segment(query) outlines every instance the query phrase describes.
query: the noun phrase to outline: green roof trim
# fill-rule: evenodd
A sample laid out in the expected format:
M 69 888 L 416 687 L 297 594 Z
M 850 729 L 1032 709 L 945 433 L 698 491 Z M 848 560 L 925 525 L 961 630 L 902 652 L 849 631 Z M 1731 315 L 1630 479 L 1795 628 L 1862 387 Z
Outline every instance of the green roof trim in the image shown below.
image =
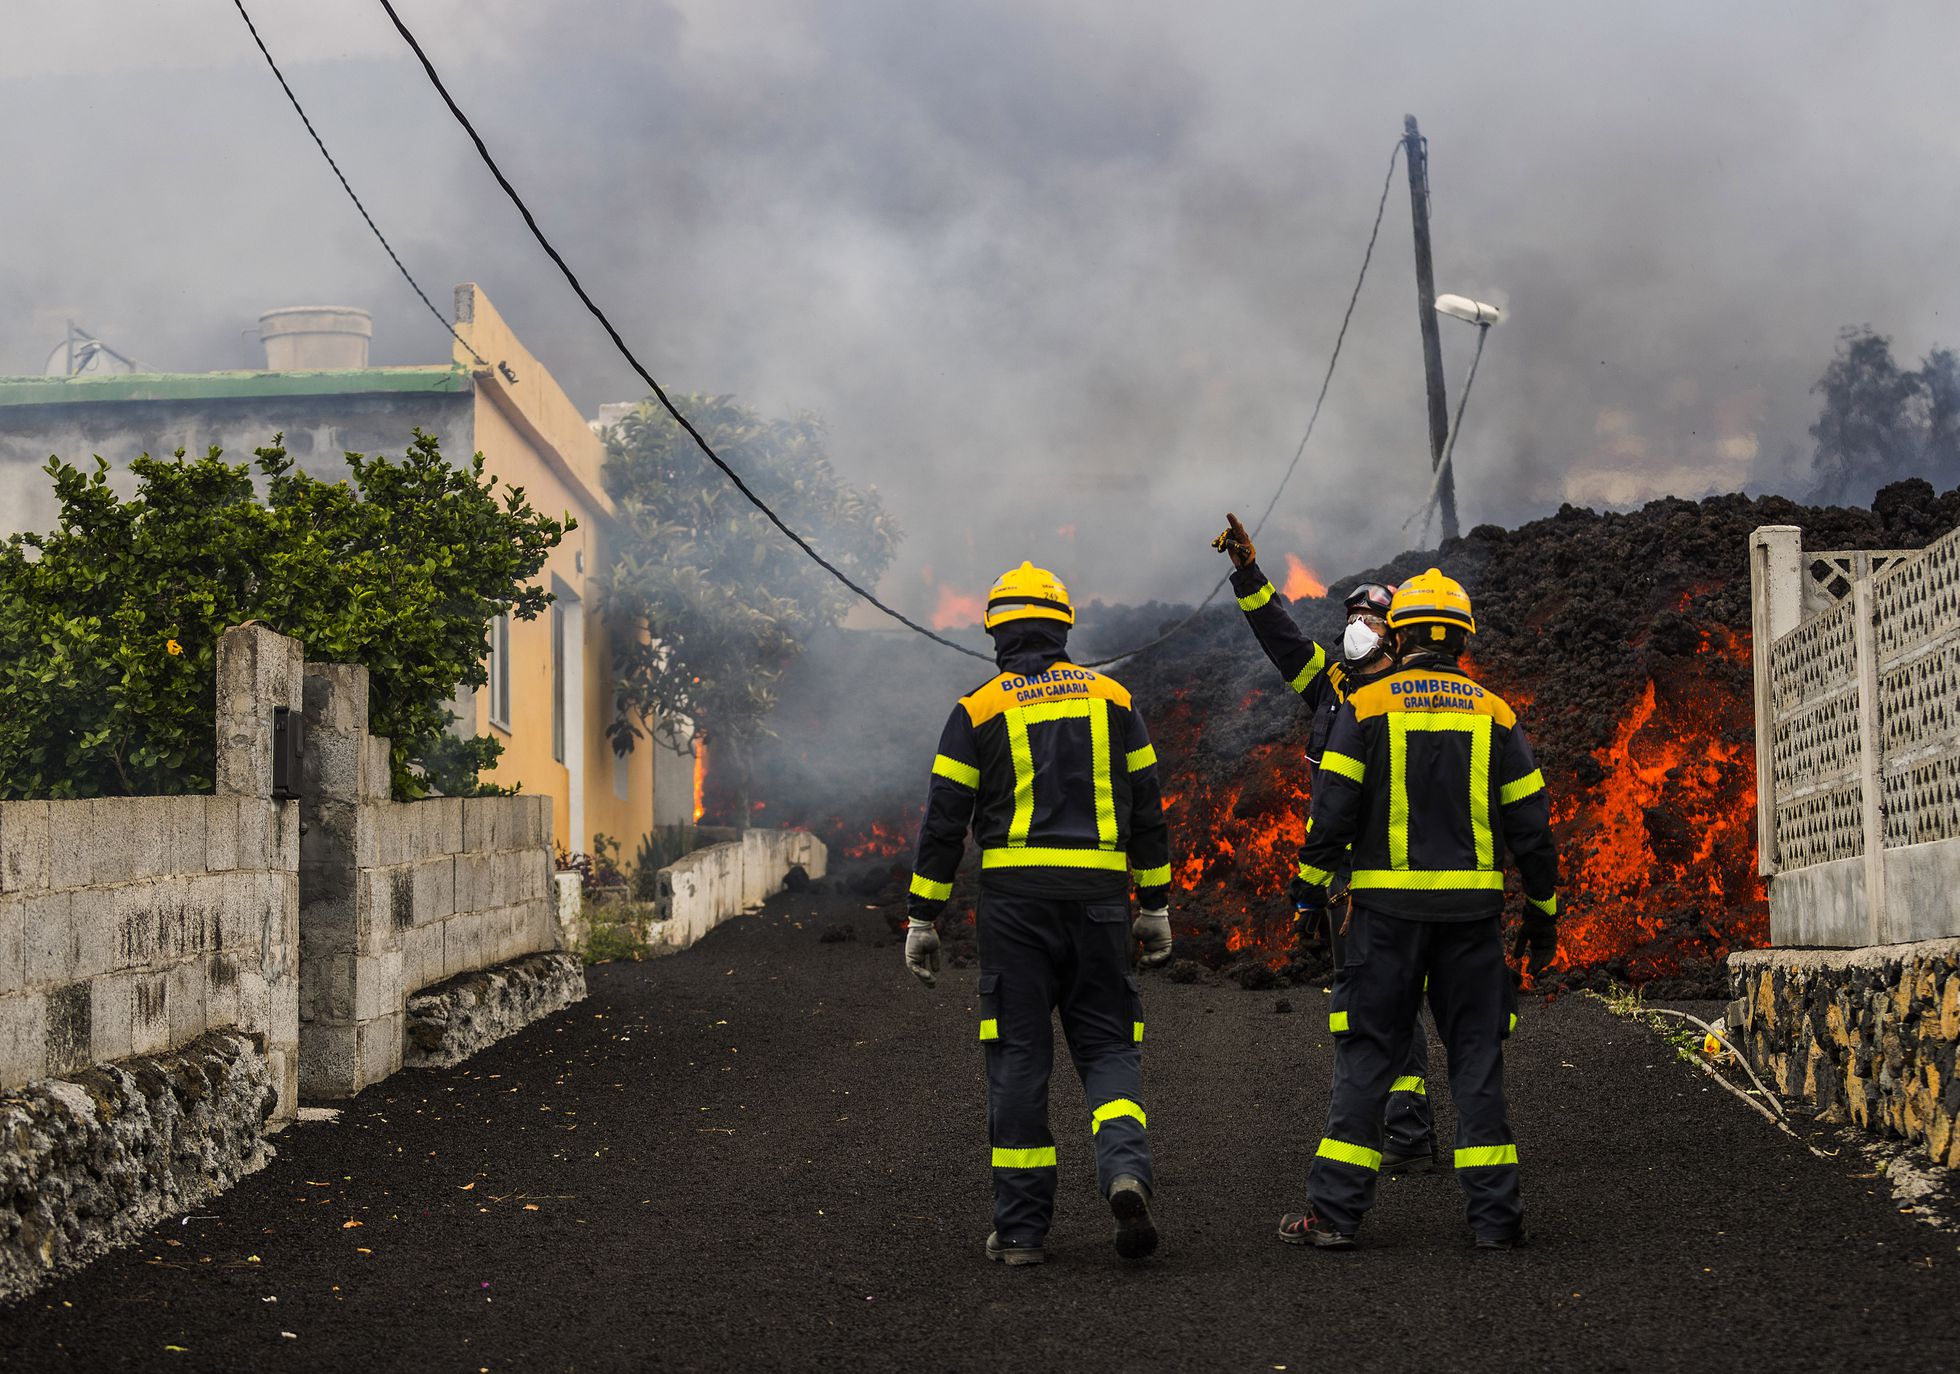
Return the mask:
M 187 374 L 159 373 L 104 374 L 67 377 L 0 377 L 0 407 L 126 402 L 442 393 L 467 394 L 474 386 L 470 373 L 459 365 L 433 365 L 322 371 L 227 371 Z

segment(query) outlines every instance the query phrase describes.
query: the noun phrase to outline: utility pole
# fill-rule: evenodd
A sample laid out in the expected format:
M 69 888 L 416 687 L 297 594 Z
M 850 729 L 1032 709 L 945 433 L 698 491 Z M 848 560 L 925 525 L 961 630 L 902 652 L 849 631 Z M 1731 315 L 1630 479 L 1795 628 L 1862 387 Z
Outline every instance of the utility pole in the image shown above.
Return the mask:
M 1420 325 L 1423 349 L 1433 473 L 1441 469 L 1450 428 L 1436 314 L 1428 209 L 1428 183 L 1426 149 L 1413 114 L 1405 116 L 1405 157 L 1410 183 Z M 1441 474 L 1438 493 L 1443 540 L 1459 537 L 1453 473 Z

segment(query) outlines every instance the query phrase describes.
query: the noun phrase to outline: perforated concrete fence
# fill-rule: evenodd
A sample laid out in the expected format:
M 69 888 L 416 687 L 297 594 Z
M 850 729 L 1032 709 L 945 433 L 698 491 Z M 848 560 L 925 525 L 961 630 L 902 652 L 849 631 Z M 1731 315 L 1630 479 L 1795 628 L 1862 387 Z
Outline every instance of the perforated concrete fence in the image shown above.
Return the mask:
M 1754 532 L 1751 551 L 1755 604 L 1760 858 L 1770 884 L 1772 939 L 1776 944 L 1853 947 L 1960 935 L 1960 806 L 1960 531 L 1921 551 L 1804 553 L 1798 529 L 1770 526 Z

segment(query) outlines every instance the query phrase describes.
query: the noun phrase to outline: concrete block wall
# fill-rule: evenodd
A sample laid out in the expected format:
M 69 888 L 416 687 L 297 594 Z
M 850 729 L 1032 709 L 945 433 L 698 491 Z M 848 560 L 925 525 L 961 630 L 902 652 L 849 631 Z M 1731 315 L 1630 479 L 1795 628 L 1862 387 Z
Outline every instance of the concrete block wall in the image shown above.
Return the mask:
M 559 945 L 552 885 L 550 798 L 535 796 L 391 800 L 387 740 L 367 735 L 368 680 L 365 668 L 310 663 L 305 672 L 307 747 L 301 804 L 307 827 L 301 851 L 300 1002 L 301 1090 L 308 1096 L 347 1097 L 402 1067 L 408 998 L 424 987 Z
M 186 1046 L 211 1030 L 235 1028 L 262 1039 L 282 1118 L 293 1115 L 297 1098 L 299 807 L 271 800 L 272 707 L 298 708 L 303 656 L 298 642 L 253 626 L 228 632 L 218 653 L 218 795 L 0 802 L 0 1090 Z
M 743 832 L 738 840 L 703 847 L 659 871 L 658 886 L 661 921 L 651 938 L 677 950 L 692 945 L 725 918 L 758 908 L 767 898 L 783 890 L 785 877 L 793 866 L 801 866 L 812 879 L 826 875 L 828 851 L 820 839 L 806 831 L 757 829 Z

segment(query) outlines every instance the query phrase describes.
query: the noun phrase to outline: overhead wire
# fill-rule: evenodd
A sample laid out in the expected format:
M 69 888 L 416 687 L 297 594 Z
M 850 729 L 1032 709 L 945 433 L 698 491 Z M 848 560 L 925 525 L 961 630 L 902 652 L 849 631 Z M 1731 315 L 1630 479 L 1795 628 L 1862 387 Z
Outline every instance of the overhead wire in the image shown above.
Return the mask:
M 376 223 L 327 148 L 260 35 L 242 0 L 233 0 L 252 38 L 306 129 L 347 195 L 404 279 L 447 332 L 482 366 L 487 367 L 488 363 L 456 330 L 446 315 L 437 308 L 406 267 Z
M 1396 167 L 1403 145 L 1399 138 L 1394 144 L 1363 259 L 1334 343 L 1308 422 L 1291 461 L 1251 533 L 1254 544 L 1297 468 L 1314 430 L 1333 377 L 1349 325 L 1372 259 Z M 1154 639 L 1118 654 L 1082 665 L 1090 667 L 1108 666 L 1162 644 L 1186 628 L 1208 608 L 1228 583 L 1231 575 L 1227 572 L 1192 611 Z
M 676 406 L 543 231 L 531 209 L 497 163 L 479 132 L 448 90 L 423 47 L 389 0 L 378 2 L 421 66 L 430 82 L 540 246 L 621 355 L 676 424 L 749 503 L 817 565 L 868 604 L 922 637 L 968 656 L 991 662 L 991 655 L 951 640 L 893 608 L 824 556 L 750 487 Z M 1298 466 L 1321 412 L 1377 241 L 1402 142 L 1395 141 L 1366 249 L 1305 431 L 1287 469 L 1255 525 L 1255 539 L 1270 516 Z M 233 0 L 251 35 L 323 157 L 385 251 L 427 307 L 480 363 L 484 361 L 427 297 L 391 247 L 341 171 L 260 36 L 242 0 Z M 1230 580 L 1222 577 L 1196 609 L 1154 639 L 1082 666 L 1104 667 L 1129 658 L 1171 639 L 1207 609 Z

